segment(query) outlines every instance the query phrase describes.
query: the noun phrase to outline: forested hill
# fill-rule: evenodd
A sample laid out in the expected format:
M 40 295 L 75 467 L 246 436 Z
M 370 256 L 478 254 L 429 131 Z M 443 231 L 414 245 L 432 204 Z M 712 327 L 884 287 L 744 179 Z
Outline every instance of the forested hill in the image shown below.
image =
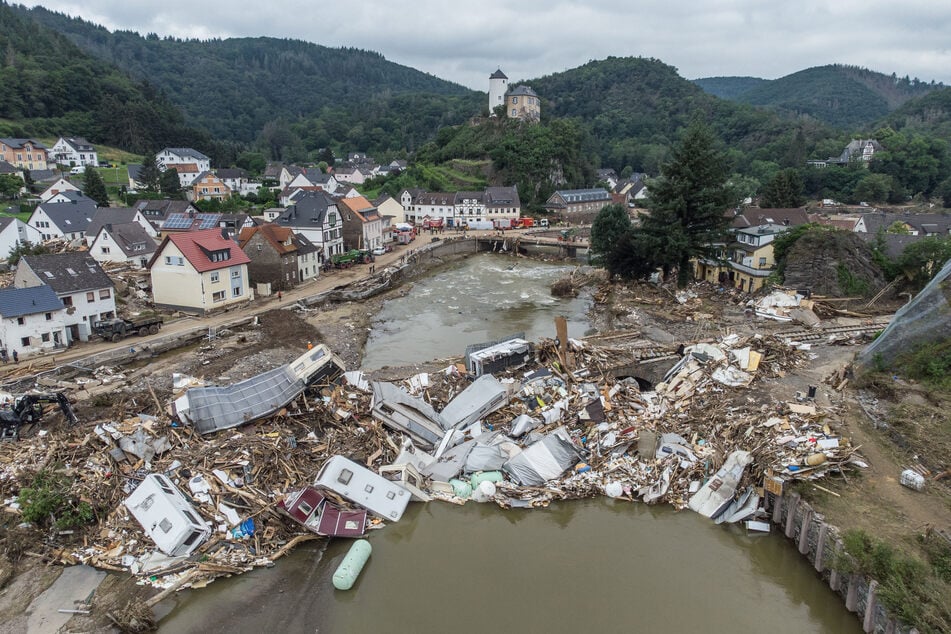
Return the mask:
M 601 165 L 620 169 L 629 165 L 633 170 L 656 174 L 677 138 L 678 131 L 696 117 L 708 122 L 724 142 L 743 154 L 743 160 L 774 160 L 785 155 L 794 144 L 801 154 L 790 158 L 793 165 L 810 150 L 815 138 L 826 135 L 817 124 L 784 118 L 774 113 L 715 98 L 678 74 L 675 68 L 654 58 L 612 58 L 590 62 L 580 67 L 526 82 L 543 98 L 543 117 L 564 117 L 580 119 L 588 133 L 592 154 L 596 155 Z
M 21 13 L 63 34 L 85 51 L 111 62 L 138 78 L 147 78 L 167 92 L 184 113 L 188 122 L 203 127 L 218 138 L 243 142 L 253 141 L 267 124 L 279 120 L 290 122 L 318 117 L 323 109 L 342 105 L 351 110 L 363 107 L 372 100 L 380 110 L 388 107 L 387 99 L 402 95 L 422 95 L 467 97 L 479 94 L 464 87 L 386 60 L 379 53 L 349 48 L 331 48 L 301 41 L 261 37 L 202 41 L 144 36 L 126 31 L 111 32 L 103 27 L 39 7 L 31 9 L 20 6 Z
M 732 76 L 724 77 L 715 77 L 699 78 L 691 81 L 707 93 L 723 99 L 735 100 L 748 91 L 764 83 L 768 83 L 769 80 L 754 77 L 742 76 Z
M 890 114 L 886 118 L 883 124 L 897 130 L 908 132 L 914 132 L 925 136 L 940 138 L 951 141 L 951 88 L 943 88 L 931 92 L 924 96 L 910 101 Z
M 872 125 L 906 102 L 943 86 L 939 84 L 922 82 L 917 79 L 901 78 L 853 66 L 839 65 L 828 65 L 808 69 L 777 79 L 762 82 L 741 93 L 718 95 L 725 98 L 758 106 L 765 106 L 790 115 L 807 116 L 841 129 L 859 129 Z M 697 80 L 698 85 L 712 93 L 717 93 L 705 84 L 711 80 Z
M 182 115 L 161 93 L 147 83 L 136 83 L 114 66 L 84 53 L 61 35 L 31 21 L 5 3 L 0 3 L 0 49 L 3 53 L 0 69 L 0 136 L 53 136 L 61 134 L 82 135 L 104 144 L 117 146 L 136 152 L 151 151 L 164 145 L 203 145 L 207 137 L 185 126 Z

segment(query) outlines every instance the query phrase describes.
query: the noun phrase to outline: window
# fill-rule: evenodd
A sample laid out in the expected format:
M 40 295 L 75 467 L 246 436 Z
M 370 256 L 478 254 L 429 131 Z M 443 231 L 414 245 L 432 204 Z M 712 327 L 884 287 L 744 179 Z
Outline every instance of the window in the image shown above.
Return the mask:
M 18 325 L 24 325 L 25 323 L 25 318 L 23 317 L 18 317 L 17 320 Z
M 348 469 L 342 469 L 337 479 L 337 483 L 338 482 L 345 485 L 349 483 L 353 475 L 352 471 Z
M 511 116 L 515 117 L 516 115 L 517 117 L 517 111 L 514 107 L 511 111 Z
M 221 290 L 223 291 L 218 291 L 214 292 L 212 298 L 214 303 L 215 302 L 220 302 L 225 300 L 225 291 Z
M 241 277 L 241 270 L 239 269 L 235 269 L 231 270 L 231 278 L 233 279 L 237 279 Z
M 512 98 L 512 101 L 513 105 L 518 103 L 518 97 L 516 96 Z
M 104 254 L 109 254 L 110 252 L 110 248 L 108 247 L 103 246 L 102 248 L 101 246 L 101 253 Z
M 242 289 L 239 285 L 238 287 L 234 287 L 232 290 L 232 294 L 234 298 L 243 296 L 242 295 Z
M 50 341 L 50 334 L 48 333 L 42 333 L 41 336 L 41 341 L 45 343 Z
M 167 533 L 171 530 L 172 526 L 171 522 L 167 518 L 163 518 L 159 524 L 159 528 L 165 533 Z
M 219 272 L 215 271 L 210 273 L 210 279 L 211 283 L 218 283 L 219 281 Z
M 87 292 L 86 297 L 87 298 L 87 302 L 91 303 L 95 301 L 95 293 L 93 292 Z
M 761 267 L 766 265 L 767 259 L 766 257 L 760 257 L 759 260 L 759 266 L 761 266 Z
M 367 484 L 364 489 L 367 494 L 368 492 L 368 494 L 373 492 L 374 488 L 372 485 L 368 484 Z
M 21 340 L 21 345 L 25 347 L 27 347 L 31 345 L 30 341 L 30 337 L 22 337 Z
M 298 505 L 298 509 L 306 515 L 309 516 L 313 512 L 313 508 L 307 502 L 301 501 Z
M 47 321 L 51 321 L 52 319 L 52 314 L 51 312 L 47 312 L 46 314 L 45 312 L 45 318 Z
M 111 297 L 111 293 L 110 289 L 103 289 L 99 290 L 99 299 L 103 300 L 107 300 Z

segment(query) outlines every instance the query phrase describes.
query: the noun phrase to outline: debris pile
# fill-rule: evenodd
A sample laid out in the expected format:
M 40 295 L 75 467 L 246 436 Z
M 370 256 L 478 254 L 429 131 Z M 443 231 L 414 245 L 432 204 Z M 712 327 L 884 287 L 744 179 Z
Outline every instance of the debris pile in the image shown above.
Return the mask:
M 0 445 L 0 485 L 9 510 L 16 512 L 16 492 L 40 469 L 58 470 L 72 478 L 72 493 L 96 509 L 98 522 L 80 535 L 51 532 L 45 553 L 51 560 L 133 572 L 145 583 L 161 588 L 198 587 L 217 577 L 269 564 L 303 541 L 320 537 L 310 526 L 343 517 L 352 524 L 354 507 L 367 508 L 366 525 L 331 534 L 356 536 L 400 517 L 385 505 L 406 493 L 407 499 L 493 502 L 505 508 L 540 507 L 556 500 L 600 496 L 689 507 L 721 521 L 739 521 L 756 515 L 763 486 L 774 493 L 784 481 L 819 478 L 830 472 L 866 466 L 847 439 L 838 435 L 815 403 L 813 391 L 766 403 L 748 397 L 758 381 L 782 375 L 805 360 L 805 352 L 779 337 L 732 335 L 671 350 L 603 336 L 594 342 L 541 340 L 527 364 L 474 378 L 461 363 L 394 383 L 375 381 L 358 371 L 347 372 L 334 384 L 312 385 L 258 420 L 203 435 L 170 407 L 158 417 L 142 414 L 117 421 L 100 421 Z M 362 471 L 389 479 L 395 488 L 375 487 L 382 497 L 373 500 Z M 175 510 L 162 517 L 149 515 L 166 494 Z M 178 376 L 174 387 L 204 394 L 209 390 Z M 312 499 L 301 494 L 311 486 L 321 489 Z M 315 516 L 318 503 L 333 513 Z M 164 544 L 165 537 L 181 527 L 176 538 Z

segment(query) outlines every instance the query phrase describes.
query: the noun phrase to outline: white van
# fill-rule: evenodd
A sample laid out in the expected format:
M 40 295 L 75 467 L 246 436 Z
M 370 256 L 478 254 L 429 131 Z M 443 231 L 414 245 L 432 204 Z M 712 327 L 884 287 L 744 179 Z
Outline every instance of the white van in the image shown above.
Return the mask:
M 73 167 L 70 171 L 70 175 L 75 175 L 84 174 L 85 170 L 85 166 L 81 165 L 80 165 Z
M 549 221 L 547 218 L 543 218 L 539 220 L 538 221 L 538 225 L 542 227 L 548 227 L 549 225 Z

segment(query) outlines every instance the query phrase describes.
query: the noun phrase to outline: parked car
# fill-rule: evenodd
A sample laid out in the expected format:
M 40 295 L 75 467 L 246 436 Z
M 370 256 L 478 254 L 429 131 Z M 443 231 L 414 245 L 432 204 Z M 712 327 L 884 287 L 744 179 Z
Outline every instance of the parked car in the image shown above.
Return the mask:
M 372 251 L 373 256 L 379 256 L 383 255 L 387 252 L 386 248 L 382 246 L 377 246 L 379 247 L 375 247 Z

